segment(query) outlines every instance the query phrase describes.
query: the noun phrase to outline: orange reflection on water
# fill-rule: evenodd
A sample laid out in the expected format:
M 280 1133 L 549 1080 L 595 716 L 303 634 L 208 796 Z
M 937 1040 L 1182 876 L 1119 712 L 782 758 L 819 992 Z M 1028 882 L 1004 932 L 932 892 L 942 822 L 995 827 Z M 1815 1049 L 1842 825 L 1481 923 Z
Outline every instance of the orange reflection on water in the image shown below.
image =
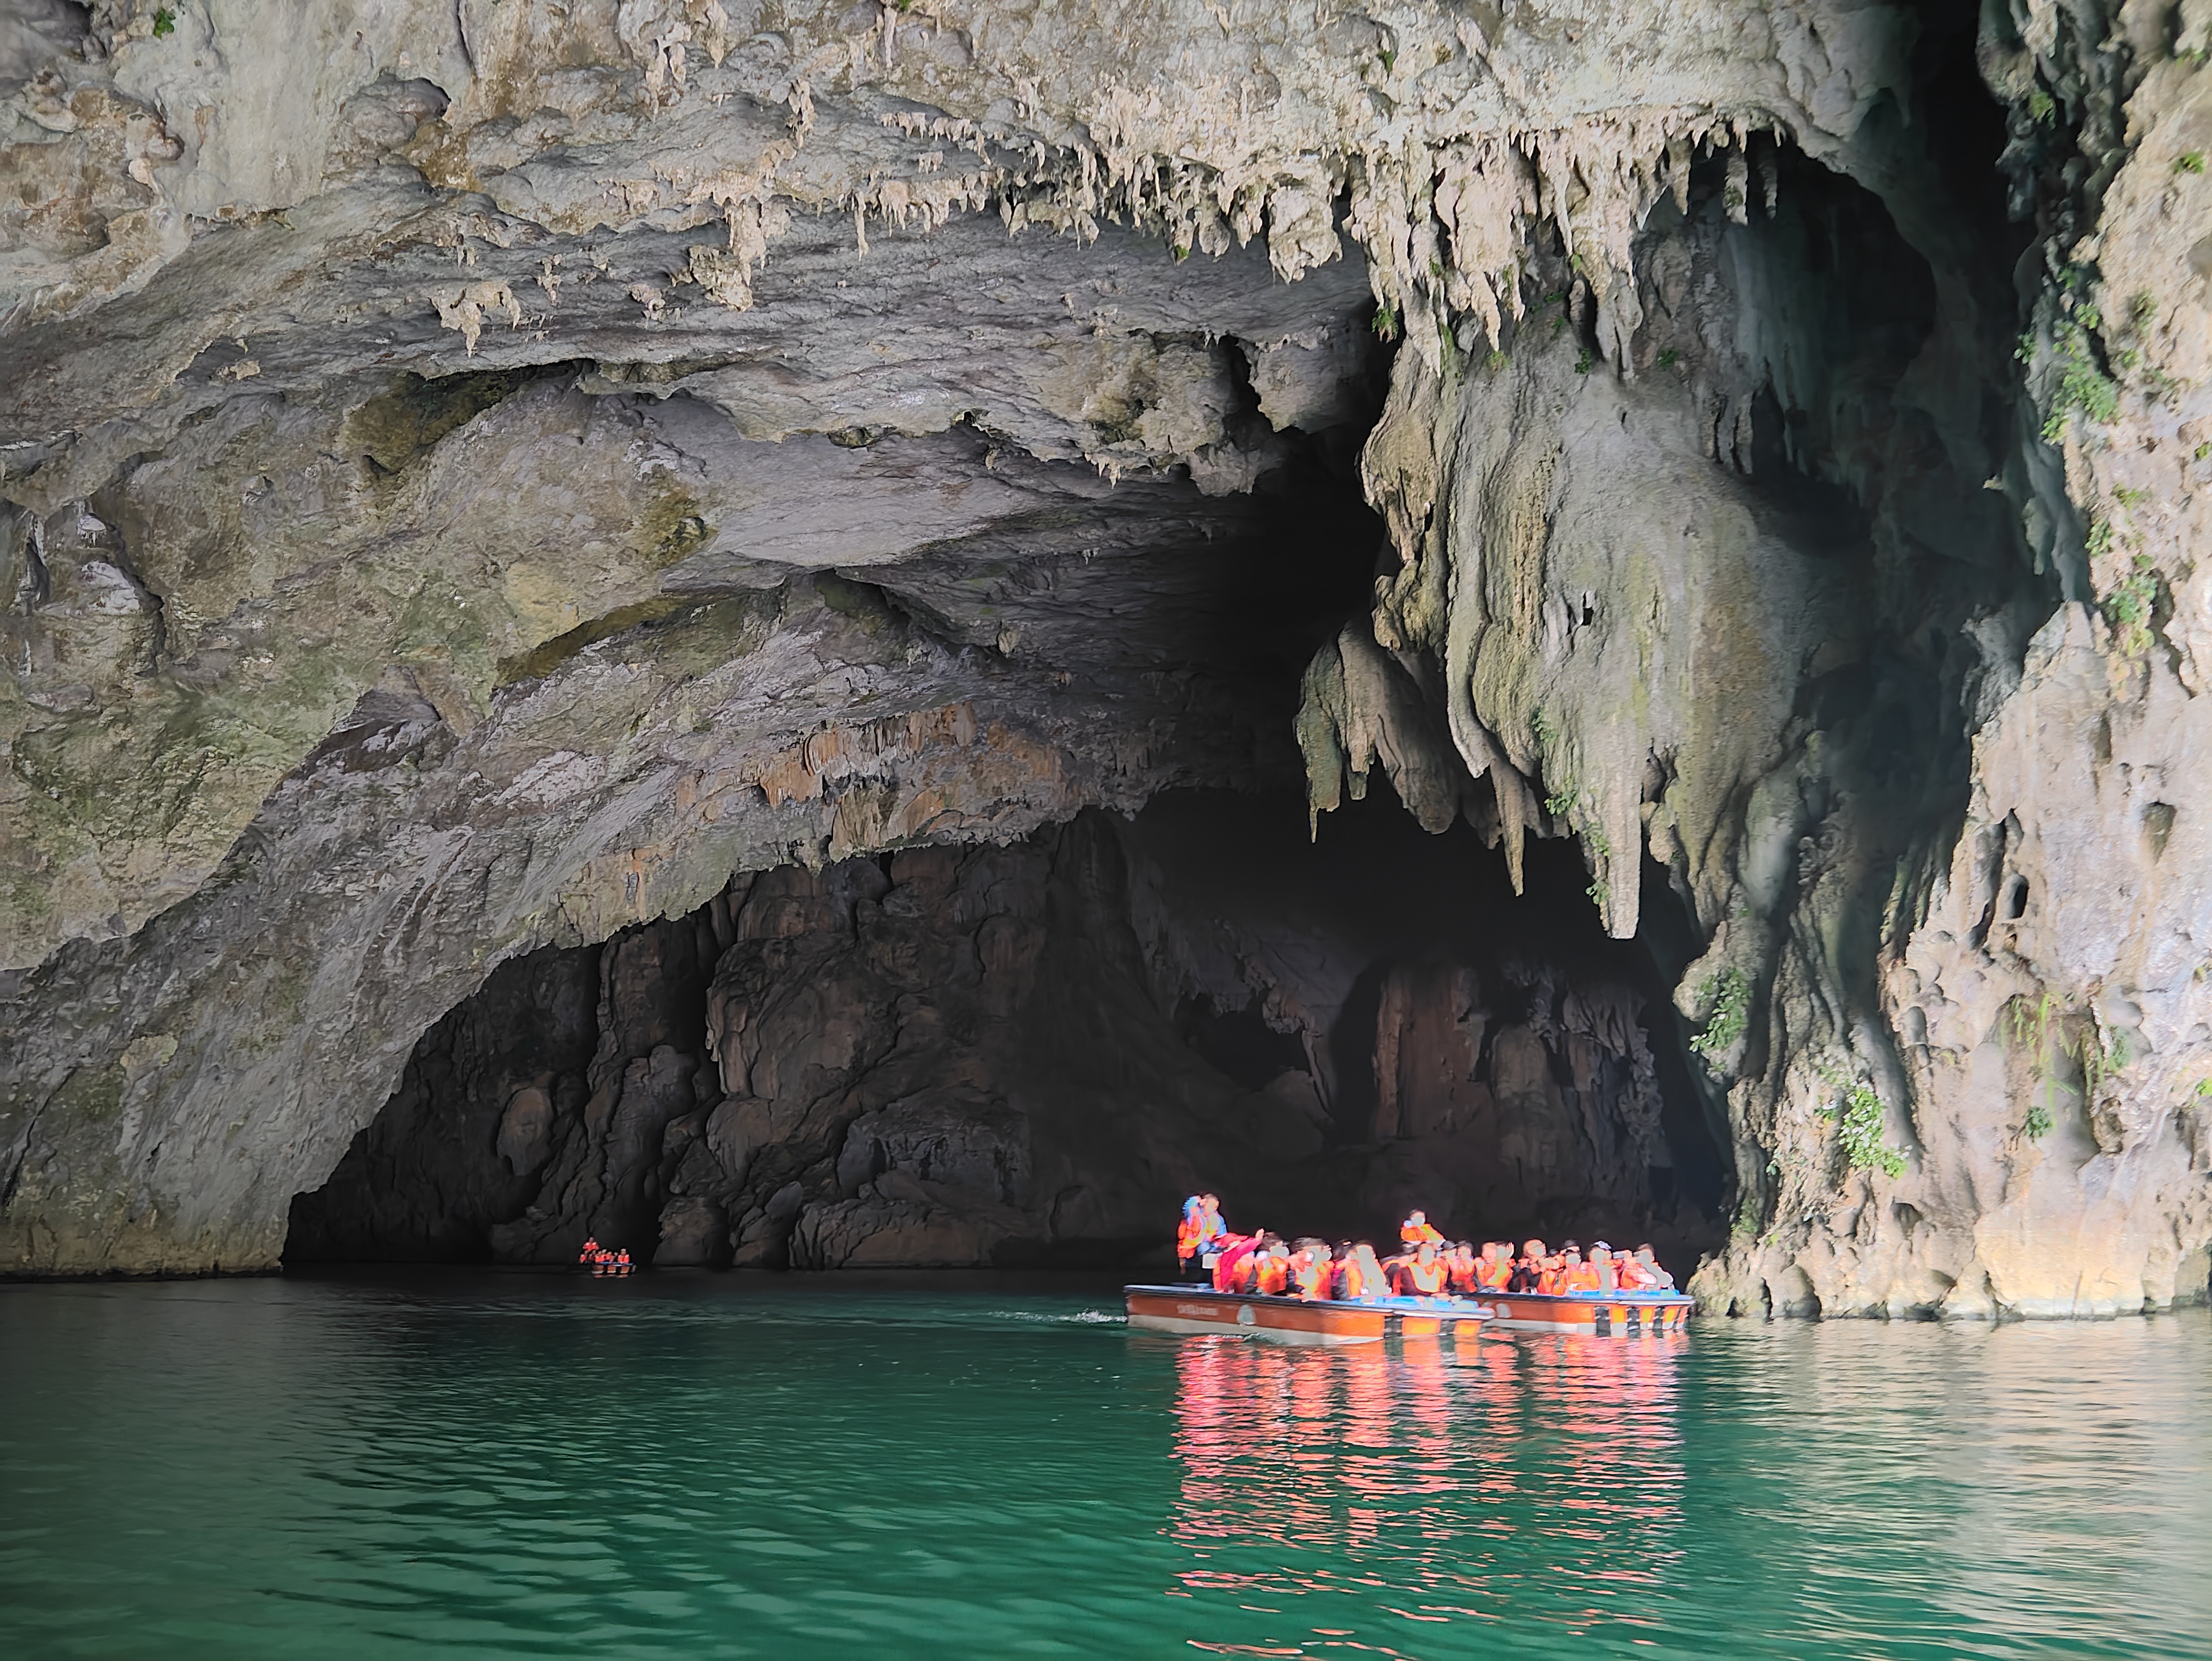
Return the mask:
M 1644 1624 L 1635 1603 L 1674 1561 L 1684 1477 L 1675 1407 L 1680 1339 L 1563 1335 L 1296 1348 L 1230 1336 L 1183 1339 L 1178 1346 L 1176 1446 L 1182 1478 L 1169 1534 L 1193 1555 L 1176 1589 L 1267 1615 L 1290 1614 L 1283 1600 L 1329 1593 L 1343 1605 L 1300 1610 L 1288 1650 L 1191 1641 L 1229 1652 L 1304 1654 L 1309 1648 L 1392 1649 L 1354 1639 L 1380 1615 L 1419 1624 L 1536 1614 L 1570 1626 Z M 1401 1644 L 1418 1628 L 1395 1626 Z

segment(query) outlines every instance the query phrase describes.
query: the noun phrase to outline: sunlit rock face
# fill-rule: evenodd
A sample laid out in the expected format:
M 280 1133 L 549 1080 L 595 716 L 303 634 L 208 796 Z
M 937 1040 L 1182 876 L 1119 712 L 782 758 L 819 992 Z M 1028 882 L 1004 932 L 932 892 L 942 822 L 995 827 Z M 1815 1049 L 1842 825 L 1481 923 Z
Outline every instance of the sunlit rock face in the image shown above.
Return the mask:
M 1017 1098 L 1012 1007 L 937 1053 L 939 1096 L 869 1063 L 763 1096 L 740 1033 L 801 979 L 884 1018 L 861 922 L 939 862 L 1072 859 L 1063 825 L 1181 787 L 1305 793 L 1324 821 L 1384 773 L 1408 821 L 1531 897 L 1482 953 L 1395 958 L 1358 1019 L 1267 1013 L 1326 1107 L 1298 1190 L 1348 1228 L 1431 1183 L 1470 1229 L 1566 1213 L 1568 1194 L 1663 1225 L 1686 1203 L 1731 1229 L 1698 1285 L 1715 1307 L 1826 1313 L 2101 1314 L 2203 1295 L 2212 1221 L 2212 1055 L 2199 723 L 2206 583 L 2193 555 L 2204 458 L 2204 8 L 2105 3 L 1220 8 L 872 7 L 631 0 L 617 6 L 31 0 L 0 18 L 0 1266 L 19 1274 L 269 1267 L 319 1189 L 325 1249 L 541 1256 L 607 1220 L 696 1261 L 969 1262 L 1136 1238 L 1138 1210 L 1204 1165 L 1213 1108 L 1146 1135 L 1150 1176 Z M 932 945 L 898 994 L 944 1007 L 984 924 L 928 907 Z M 1570 902 L 1640 964 L 1533 966 Z M 1099 1098 L 1083 1136 L 1137 1123 L 1174 1060 Z M 757 919 L 777 884 L 839 913 L 787 934 Z M 1168 990 L 1146 1007 L 1240 1100 Z M 665 934 L 671 988 L 664 998 L 622 967 Z M 1710 1193 L 1678 1177 L 1706 1141 L 1727 1150 Z M 1055 1214 L 1044 1183 L 1106 1197 Z

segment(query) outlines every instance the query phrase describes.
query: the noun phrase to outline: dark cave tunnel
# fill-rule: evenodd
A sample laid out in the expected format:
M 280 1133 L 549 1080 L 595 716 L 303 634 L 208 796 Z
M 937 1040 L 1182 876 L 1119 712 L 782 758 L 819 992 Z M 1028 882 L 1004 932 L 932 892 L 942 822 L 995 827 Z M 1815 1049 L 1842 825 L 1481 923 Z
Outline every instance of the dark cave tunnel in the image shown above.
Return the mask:
M 1382 1237 L 1414 1204 L 1461 1233 L 1632 1234 L 1690 1265 L 1717 1231 L 1726 1169 L 1650 945 L 1603 936 L 1571 844 L 1534 850 L 1524 896 L 1512 895 L 1501 857 L 1462 825 L 1430 837 L 1382 788 L 1324 820 L 1309 841 L 1300 797 L 1176 790 L 1127 821 L 1095 810 L 1008 847 L 924 849 L 746 877 L 690 916 L 640 926 L 598 947 L 544 950 L 507 963 L 421 1040 L 400 1086 L 320 1189 L 295 1200 L 287 1265 L 345 1261 L 569 1262 L 587 1232 L 659 1263 L 766 1267 L 1133 1267 L 1157 1255 L 1185 1190 L 1219 1191 L 1231 1213 L 1283 1229 Z M 1662 916 L 1674 903 L 1659 880 L 1649 899 Z
M 1208 663 L 1240 678 L 1281 734 L 1273 784 L 1257 790 L 1171 789 L 1129 819 L 1092 809 L 1009 846 L 941 846 L 738 876 L 709 905 L 581 949 L 547 949 L 507 963 L 420 1040 L 399 1086 L 319 1189 L 295 1199 L 285 1261 L 571 1262 L 586 1233 L 661 1266 L 786 1268 L 1158 1265 L 1183 1193 L 1212 1188 L 1237 1222 L 1379 1239 L 1415 1204 L 1456 1235 L 1650 1238 L 1681 1276 L 1722 1238 L 1737 1196 L 1723 1101 L 1691 1055 L 1670 992 L 1703 942 L 1667 871 L 1645 857 L 1638 937 L 1604 935 L 1572 841 L 1534 842 L 1517 897 L 1501 855 L 1464 822 L 1428 836 L 1381 783 L 1309 829 L 1287 737 L 1303 666 L 1318 643 L 1366 606 L 1382 527 L 1361 501 L 1353 457 L 1380 405 L 1381 364 L 1360 422 L 1295 442 L 1249 537 L 1174 551 L 1173 610 L 1156 637 L 1112 642 L 1153 660 Z M 1878 628 L 1863 657 L 1803 681 L 1798 720 L 1837 739 L 1907 827 L 1953 813 L 1963 764 L 1957 623 L 2021 569 L 1978 488 L 1900 570 L 1872 534 L 1899 453 L 1940 474 L 1942 442 L 1909 429 L 1875 460 L 1766 388 L 1737 465 L 1813 560 L 1848 565 Z M 1807 289 L 1842 295 L 1825 375 L 1899 384 L 1936 325 L 1927 270 L 1863 189 L 1789 152 L 1776 158 L 1788 210 L 1753 237 Z M 2005 138 L 1987 99 L 1954 100 L 1958 40 L 1930 47 L 1929 143 L 1990 160 Z M 1985 265 L 1970 279 L 1999 317 L 2023 234 L 2005 230 L 1996 169 L 1960 171 Z M 890 607 L 927 624 L 929 597 L 870 571 Z M 1701 167 L 1691 214 L 1713 222 L 1723 179 Z M 2010 411 L 1984 412 L 1993 450 Z M 1125 635 L 1143 618 L 1108 604 Z

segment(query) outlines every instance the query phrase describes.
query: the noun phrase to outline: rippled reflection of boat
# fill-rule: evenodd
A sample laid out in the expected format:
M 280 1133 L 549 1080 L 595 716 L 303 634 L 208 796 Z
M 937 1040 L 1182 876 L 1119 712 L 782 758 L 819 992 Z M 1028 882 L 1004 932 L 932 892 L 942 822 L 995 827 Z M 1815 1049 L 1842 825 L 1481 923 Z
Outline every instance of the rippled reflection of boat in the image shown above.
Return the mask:
M 1198 1286 L 1130 1286 L 1124 1288 L 1131 1327 L 1184 1334 L 1241 1333 L 1294 1344 L 1338 1345 L 1377 1342 L 1393 1329 L 1410 1336 L 1434 1335 L 1447 1326 L 1472 1333 L 1492 1317 L 1490 1307 L 1464 1300 L 1395 1299 L 1375 1304 L 1315 1301 L 1278 1296 L 1219 1292 Z
M 1486 1294 L 1496 1311 L 1495 1327 L 1498 1330 L 1578 1333 L 1607 1335 L 1682 1332 L 1694 1300 L 1683 1293 L 1662 1292 L 1548 1294 L 1499 1292 Z

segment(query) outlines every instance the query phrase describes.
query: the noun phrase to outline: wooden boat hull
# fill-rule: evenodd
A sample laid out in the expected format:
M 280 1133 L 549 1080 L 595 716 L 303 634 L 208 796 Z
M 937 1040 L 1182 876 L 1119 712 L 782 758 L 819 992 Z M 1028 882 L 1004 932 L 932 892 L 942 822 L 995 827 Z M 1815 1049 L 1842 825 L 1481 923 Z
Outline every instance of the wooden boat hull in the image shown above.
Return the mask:
M 1428 1306 L 1395 1303 L 1390 1305 L 1322 1302 L 1255 1294 L 1228 1293 L 1195 1286 L 1131 1286 L 1125 1288 L 1128 1322 L 1133 1328 L 1183 1334 L 1237 1334 L 1293 1344 L 1339 1345 L 1380 1342 L 1390 1329 L 1412 1336 L 1436 1336 L 1445 1326 L 1473 1329 L 1489 1318 L 1489 1310 L 1480 1305 Z
M 1606 1336 L 1682 1332 L 1694 1300 L 1680 1293 L 1625 1293 L 1605 1296 L 1583 1296 L 1497 1292 L 1485 1294 L 1496 1311 L 1494 1327 L 1499 1330 L 1574 1333 Z
M 1125 1288 L 1128 1322 L 1133 1328 L 1184 1334 L 1242 1334 L 1291 1344 L 1336 1345 L 1379 1342 L 1384 1335 L 1387 1318 L 1382 1311 L 1360 1305 L 1220 1293 L 1204 1287 L 1132 1286 Z

